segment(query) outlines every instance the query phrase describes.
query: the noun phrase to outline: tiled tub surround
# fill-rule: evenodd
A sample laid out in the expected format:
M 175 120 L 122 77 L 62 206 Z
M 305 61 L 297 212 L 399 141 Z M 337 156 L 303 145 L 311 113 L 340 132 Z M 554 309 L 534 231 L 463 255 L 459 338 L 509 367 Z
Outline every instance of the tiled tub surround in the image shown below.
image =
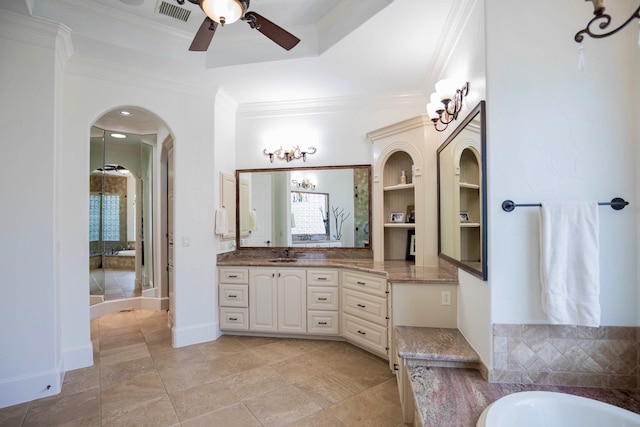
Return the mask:
M 628 389 L 636 389 L 638 385 L 639 358 L 638 349 L 637 327 L 590 327 L 558 325 L 495 324 L 493 328 L 494 364 L 493 371 L 490 375 L 490 381 L 497 383 L 512 383 Z

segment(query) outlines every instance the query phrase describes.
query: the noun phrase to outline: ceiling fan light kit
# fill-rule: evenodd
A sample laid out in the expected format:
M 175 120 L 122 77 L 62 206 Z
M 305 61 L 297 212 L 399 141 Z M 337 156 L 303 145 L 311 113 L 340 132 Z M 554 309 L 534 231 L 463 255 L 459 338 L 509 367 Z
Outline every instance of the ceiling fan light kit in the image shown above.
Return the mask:
M 235 0 L 202 0 L 200 5 L 205 14 L 214 21 L 222 25 L 233 23 L 237 21 L 243 16 L 246 9 L 246 2 L 242 2 Z
M 279 45 L 286 50 L 290 50 L 300 42 L 300 39 L 264 17 L 253 11 L 248 11 L 250 4 L 250 0 L 188 0 L 190 3 L 198 5 L 206 15 L 206 17 L 195 36 L 189 49 L 191 51 L 206 51 L 212 40 L 218 25 L 230 24 L 239 20 L 246 21 L 252 29 L 255 29 Z M 183 5 L 185 0 L 176 0 L 178 4 Z

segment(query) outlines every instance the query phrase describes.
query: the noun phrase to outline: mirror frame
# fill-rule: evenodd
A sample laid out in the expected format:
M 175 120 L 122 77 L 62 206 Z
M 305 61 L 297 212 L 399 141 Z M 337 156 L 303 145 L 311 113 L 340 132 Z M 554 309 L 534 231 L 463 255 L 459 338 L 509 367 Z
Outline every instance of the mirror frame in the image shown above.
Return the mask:
M 309 170 L 311 171 L 364 168 L 367 169 L 368 183 L 368 213 L 369 235 L 369 247 L 341 247 L 319 248 L 296 248 L 296 251 L 339 251 L 343 250 L 372 252 L 373 248 L 372 241 L 372 210 L 373 206 L 372 195 L 372 166 L 369 164 L 356 164 L 354 165 L 313 166 L 278 168 L 236 169 L 235 173 L 236 187 L 236 210 L 235 214 L 236 228 L 236 250 L 255 250 L 264 249 L 263 247 L 255 246 L 241 246 L 240 225 L 240 173 L 246 173 L 269 172 L 285 172 Z M 268 246 L 269 249 L 284 249 L 285 247 Z
M 478 103 L 469 113 L 459 126 L 454 130 L 440 146 L 437 151 L 437 191 L 438 237 L 438 256 L 442 259 L 467 272 L 485 281 L 488 277 L 487 264 L 487 195 L 486 150 L 486 113 L 485 100 Z M 480 171 L 481 175 L 480 184 L 480 201 L 481 205 L 480 210 L 481 216 L 480 223 L 481 243 L 480 247 L 481 255 L 481 271 L 453 257 L 442 252 L 442 236 L 443 232 L 442 228 L 441 191 L 441 153 L 473 120 L 478 115 L 480 115 Z

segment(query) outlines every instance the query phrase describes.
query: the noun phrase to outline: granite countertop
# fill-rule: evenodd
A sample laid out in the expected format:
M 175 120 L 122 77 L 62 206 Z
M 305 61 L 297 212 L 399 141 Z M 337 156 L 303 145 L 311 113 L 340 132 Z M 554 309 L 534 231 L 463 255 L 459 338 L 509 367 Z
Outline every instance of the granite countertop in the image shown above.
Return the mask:
M 279 256 L 282 251 L 275 251 L 271 254 L 265 251 L 264 253 L 253 254 L 235 253 L 219 254 L 217 262 L 217 266 L 237 266 L 252 267 L 256 266 L 283 267 L 297 267 L 310 268 L 314 267 L 325 268 L 348 268 L 353 270 L 385 276 L 391 282 L 413 283 L 458 284 L 457 272 L 455 269 L 443 267 L 418 267 L 409 262 L 400 260 L 386 261 L 375 261 L 371 258 L 347 257 L 349 256 L 338 257 L 333 254 L 327 256 L 315 254 L 296 254 L 295 261 L 288 261 L 285 257 Z
M 576 395 L 602 401 L 640 414 L 640 392 L 635 390 L 625 390 L 579 387 L 488 383 L 476 369 L 445 368 L 437 367 L 413 366 L 407 368 L 420 421 L 415 419 L 417 425 L 425 427 L 441 427 L 445 426 L 468 427 L 474 427 L 483 410 L 493 402 L 508 394 L 524 391 L 551 391 Z
M 396 348 L 399 356 L 405 360 L 427 361 L 464 362 L 462 363 L 477 364 L 481 362 L 479 356 L 472 348 L 458 329 L 450 328 L 439 328 L 396 326 L 395 328 Z

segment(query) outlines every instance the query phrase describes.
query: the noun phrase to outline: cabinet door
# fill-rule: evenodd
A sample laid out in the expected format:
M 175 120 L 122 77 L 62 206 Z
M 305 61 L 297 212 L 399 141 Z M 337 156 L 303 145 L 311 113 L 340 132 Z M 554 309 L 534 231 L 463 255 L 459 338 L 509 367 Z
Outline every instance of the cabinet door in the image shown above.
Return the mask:
M 270 332 L 277 332 L 277 303 L 277 285 L 276 270 L 266 269 L 251 269 L 249 273 L 249 323 L 251 331 Z
M 278 332 L 293 333 L 307 333 L 306 292 L 306 270 L 291 270 L 279 270 L 277 274 L 278 276 L 277 296 Z

